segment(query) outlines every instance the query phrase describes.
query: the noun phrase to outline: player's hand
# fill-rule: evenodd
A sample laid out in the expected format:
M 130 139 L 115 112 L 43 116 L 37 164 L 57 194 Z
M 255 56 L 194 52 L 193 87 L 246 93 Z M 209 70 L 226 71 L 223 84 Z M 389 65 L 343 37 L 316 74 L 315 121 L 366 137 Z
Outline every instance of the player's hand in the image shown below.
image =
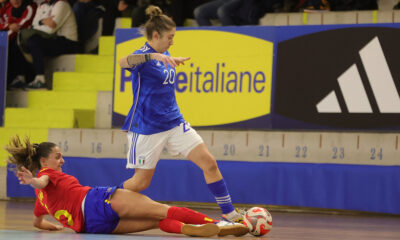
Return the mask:
M 189 58 L 191 57 L 173 57 L 173 59 L 178 67 L 180 64 L 184 65 L 184 62 L 191 59 Z
M 13 32 L 17 32 L 21 29 L 20 28 L 19 24 L 15 23 L 12 23 L 9 25 L 9 29 L 13 31 Z
M 24 167 L 22 165 L 21 170 L 23 171 L 18 171 L 17 174 L 18 179 L 20 182 L 20 184 L 31 184 L 33 179 L 33 176 L 31 172 Z
M 152 60 L 156 60 L 162 62 L 164 64 L 165 68 L 169 68 L 167 66 L 167 64 L 171 66 L 172 67 L 176 67 L 177 65 L 172 57 L 164 55 L 165 54 L 155 53 L 151 53 L 151 58 Z
M 60 225 L 55 225 L 55 229 L 53 230 L 58 231 L 63 230 L 64 227 Z

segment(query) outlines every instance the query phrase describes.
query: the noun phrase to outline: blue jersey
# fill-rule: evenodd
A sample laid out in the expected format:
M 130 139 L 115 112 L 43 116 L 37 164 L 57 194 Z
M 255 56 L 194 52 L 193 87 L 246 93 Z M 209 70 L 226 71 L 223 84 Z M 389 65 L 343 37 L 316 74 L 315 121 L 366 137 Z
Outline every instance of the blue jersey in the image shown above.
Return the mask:
M 181 114 L 175 98 L 175 79 L 176 73 L 175 68 L 168 66 L 166 69 L 163 63 L 156 60 L 152 60 L 128 69 L 132 74 L 133 103 L 122 129 L 141 134 L 149 135 L 169 130 L 177 126 L 184 121 L 182 114 Z M 132 54 L 138 54 L 157 53 L 146 41 L 144 46 Z M 169 52 L 167 51 L 162 54 L 170 56 Z

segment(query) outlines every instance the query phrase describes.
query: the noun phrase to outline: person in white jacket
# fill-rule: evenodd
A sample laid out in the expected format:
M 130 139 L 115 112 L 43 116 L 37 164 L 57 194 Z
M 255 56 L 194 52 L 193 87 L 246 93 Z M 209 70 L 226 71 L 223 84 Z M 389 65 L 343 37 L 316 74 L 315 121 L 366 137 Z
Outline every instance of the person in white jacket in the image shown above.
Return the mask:
M 52 57 L 67 54 L 77 53 L 81 51 L 81 47 L 78 41 L 78 37 L 77 26 L 75 16 L 67 0 L 46 0 L 38 7 L 32 26 L 35 29 L 41 31 L 50 35 L 51 36 L 47 36 L 39 34 L 32 35 L 27 42 L 27 46 L 29 51 L 32 56 L 35 74 L 36 74 L 34 80 L 28 84 L 27 88 L 36 89 L 46 88 L 46 82 L 44 74 L 44 58 L 48 56 Z

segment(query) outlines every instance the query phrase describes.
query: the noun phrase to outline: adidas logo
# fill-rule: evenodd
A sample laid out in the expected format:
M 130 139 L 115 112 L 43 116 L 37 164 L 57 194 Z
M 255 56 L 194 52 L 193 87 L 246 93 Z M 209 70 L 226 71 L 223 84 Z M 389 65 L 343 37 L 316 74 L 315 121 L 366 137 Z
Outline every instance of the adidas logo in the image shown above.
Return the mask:
M 359 54 L 366 72 L 368 79 L 370 85 L 380 113 L 400 113 L 400 98 L 380 43 L 378 37 L 375 37 L 366 45 L 360 50 Z M 342 74 L 338 78 L 339 86 L 349 113 L 373 113 L 373 111 L 364 86 L 359 72 L 355 63 Z M 342 113 L 342 110 L 338 101 L 335 91 L 331 91 L 328 95 L 323 98 L 316 106 L 318 113 Z

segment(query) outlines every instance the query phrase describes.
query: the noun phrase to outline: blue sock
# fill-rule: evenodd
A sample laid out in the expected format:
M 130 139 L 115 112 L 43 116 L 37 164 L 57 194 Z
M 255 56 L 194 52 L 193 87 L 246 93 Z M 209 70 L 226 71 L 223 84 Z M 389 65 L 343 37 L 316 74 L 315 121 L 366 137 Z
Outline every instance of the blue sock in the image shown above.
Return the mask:
M 220 207 L 223 214 L 226 214 L 231 212 L 235 210 L 234 209 L 227 187 L 224 181 L 224 179 L 220 179 L 222 180 L 212 183 L 208 184 L 208 186 L 210 190 L 214 196 L 217 202 L 217 203 Z

